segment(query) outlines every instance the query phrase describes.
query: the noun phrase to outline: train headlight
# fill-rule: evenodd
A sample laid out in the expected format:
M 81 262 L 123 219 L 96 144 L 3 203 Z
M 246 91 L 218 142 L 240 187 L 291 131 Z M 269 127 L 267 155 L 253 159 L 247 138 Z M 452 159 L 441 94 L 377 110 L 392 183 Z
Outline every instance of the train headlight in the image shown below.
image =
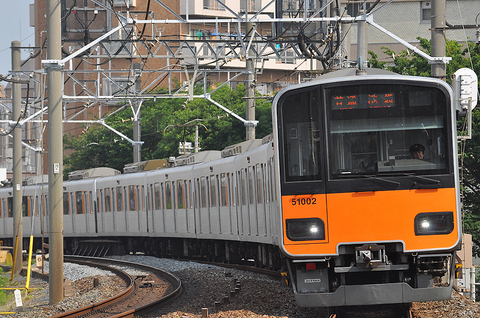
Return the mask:
M 323 221 L 319 218 L 309 218 L 305 219 L 286 219 L 286 234 L 288 238 L 292 241 L 319 240 L 325 240 L 325 226 Z
M 454 228 L 454 223 L 453 212 L 433 212 L 431 213 L 421 213 L 416 216 L 414 221 L 415 227 L 415 235 L 431 235 L 448 234 L 452 232 Z

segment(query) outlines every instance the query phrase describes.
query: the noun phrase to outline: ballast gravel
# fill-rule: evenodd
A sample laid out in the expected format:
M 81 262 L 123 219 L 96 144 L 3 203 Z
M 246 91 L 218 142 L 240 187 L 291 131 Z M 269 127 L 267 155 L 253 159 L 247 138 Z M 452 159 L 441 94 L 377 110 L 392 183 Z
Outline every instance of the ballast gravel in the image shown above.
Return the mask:
M 163 269 L 176 275 L 182 280 L 184 290 L 182 295 L 159 310 L 143 317 L 150 318 L 202 318 L 202 308 L 207 309 L 209 318 L 245 318 L 249 317 L 276 318 L 328 318 L 328 311 L 318 308 L 297 308 L 291 287 L 284 286 L 280 278 L 244 271 L 197 263 L 135 255 L 113 257 L 113 258 L 147 265 Z M 49 317 L 103 300 L 116 294 L 125 288 L 110 272 L 94 268 L 64 262 L 64 277 L 72 281 L 75 296 L 67 298 L 55 305 L 48 305 L 48 284 L 41 280 L 32 279 L 30 286 L 39 288 L 31 291 L 24 299 L 24 311 L 10 316 L 15 318 L 32 317 L 38 318 Z M 413 304 L 414 318 L 448 318 L 452 317 L 467 318 L 480 317 L 480 306 L 455 291 L 451 300 Z M 378 318 L 387 316 L 383 313 L 370 312 L 361 314 L 355 314 L 350 317 Z M 93 287 L 93 278 L 98 278 L 101 286 Z M 17 277 L 18 285 L 25 284 L 25 278 Z M 16 310 L 12 304 L 10 308 L 1 308 L 0 311 Z M 240 282 L 240 290 L 235 292 L 235 282 Z M 139 275 L 139 271 L 130 275 Z

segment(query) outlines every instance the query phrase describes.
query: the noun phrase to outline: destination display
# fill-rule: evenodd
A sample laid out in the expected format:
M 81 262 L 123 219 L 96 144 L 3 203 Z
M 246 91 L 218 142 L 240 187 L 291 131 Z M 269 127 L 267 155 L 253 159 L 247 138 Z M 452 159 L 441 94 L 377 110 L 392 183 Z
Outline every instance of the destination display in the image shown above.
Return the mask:
M 348 95 L 333 95 L 331 98 L 331 106 L 333 110 L 346 110 L 357 109 L 380 108 L 386 108 L 395 107 L 395 97 L 394 93 L 389 92 L 385 93 L 360 94 Z

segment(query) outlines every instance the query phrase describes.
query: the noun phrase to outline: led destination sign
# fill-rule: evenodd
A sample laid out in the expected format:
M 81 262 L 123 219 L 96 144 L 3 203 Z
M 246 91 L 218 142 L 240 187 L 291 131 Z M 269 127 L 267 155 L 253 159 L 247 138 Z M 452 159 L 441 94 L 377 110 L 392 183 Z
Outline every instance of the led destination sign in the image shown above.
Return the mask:
M 370 108 L 384 108 L 395 107 L 395 97 L 394 93 L 373 93 L 371 94 L 366 94 L 344 95 L 333 95 L 331 98 L 331 105 L 333 110 L 363 109 Z

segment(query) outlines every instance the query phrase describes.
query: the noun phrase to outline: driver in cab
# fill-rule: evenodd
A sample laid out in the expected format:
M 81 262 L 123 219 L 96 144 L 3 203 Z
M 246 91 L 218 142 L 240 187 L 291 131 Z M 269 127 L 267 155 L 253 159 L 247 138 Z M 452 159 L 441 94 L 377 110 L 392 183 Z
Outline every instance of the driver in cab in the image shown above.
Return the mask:
M 411 154 L 414 159 L 424 159 L 425 148 L 423 145 L 419 144 L 413 144 L 409 149 Z

